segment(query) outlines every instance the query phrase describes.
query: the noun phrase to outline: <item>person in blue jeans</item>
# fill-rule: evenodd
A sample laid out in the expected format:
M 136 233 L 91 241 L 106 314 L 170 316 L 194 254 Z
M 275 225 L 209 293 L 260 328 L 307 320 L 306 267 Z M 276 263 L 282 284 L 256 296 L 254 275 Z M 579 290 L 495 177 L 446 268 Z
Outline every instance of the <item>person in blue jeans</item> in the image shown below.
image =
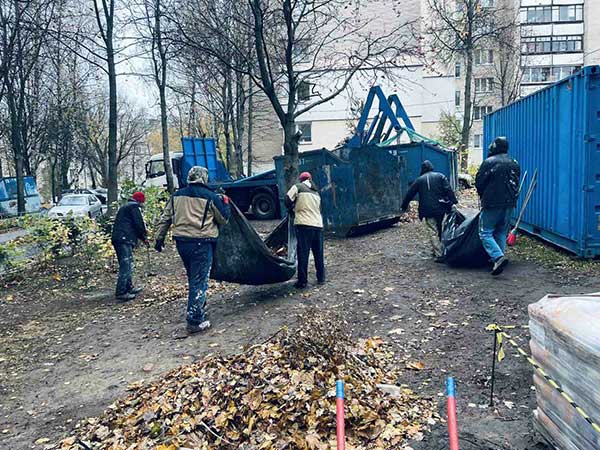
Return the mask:
M 177 250 L 185 267 L 188 279 L 187 332 L 192 334 L 204 331 L 211 326 L 205 315 L 206 294 L 208 287 L 208 282 L 213 260 L 214 247 L 219 234 L 219 226 L 226 224 L 230 216 L 229 198 L 217 194 L 207 186 L 208 180 L 208 172 L 206 168 L 198 166 L 193 166 L 188 173 L 188 186 L 178 190 L 170 199 L 166 206 L 158 225 L 155 248 L 158 252 L 162 251 L 167 233 L 171 225 L 174 225 L 173 235 Z
M 505 137 L 497 137 L 489 148 L 488 157 L 481 165 L 476 176 L 476 188 L 480 198 L 482 207 L 479 219 L 479 236 L 483 246 L 493 262 L 492 275 L 499 275 L 509 262 L 504 253 L 512 215 L 518 199 L 520 175 L 520 167 L 518 163 L 508 156 L 509 143 Z
M 142 289 L 139 287 L 134 287 L 132 282 L 133 270 L 133 250 L 139 240 L 148 246 L 147 235 L 147 231 L 141 210 L 145 200 L 145 196 L 143 192 L 135 192 L 130 200 L 124 205 L 120 207 L 116 215 L 112 231 L 111 239 L 119 264 L 119 271 L 115 294 L 117 301 L 124 302 L 133 300 Z

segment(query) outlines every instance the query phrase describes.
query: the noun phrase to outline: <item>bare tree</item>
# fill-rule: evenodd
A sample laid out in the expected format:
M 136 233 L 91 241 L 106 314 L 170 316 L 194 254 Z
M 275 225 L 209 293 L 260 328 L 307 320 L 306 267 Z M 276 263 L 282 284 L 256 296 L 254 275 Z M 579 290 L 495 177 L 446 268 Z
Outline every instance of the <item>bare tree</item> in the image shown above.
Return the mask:
M 167 99 L 167 95 L 169 64 L 171 57 L 171 41 L 168 37 L 168 21 L 170 16 L 166 13 L 170 5 L 168 0 L 142 0 L 141 5 L 135 5 L 143 14 L 142 21 L 135 20 L 137 30 L 141 38 L 142 46 L 149 52 L 152 68 L 152 77 L 159 93 L 162 148 L 168 192 L 174 192 L 174 184 L 169 145 L 169 133 Z M 139 22 L 143 22 L 143 26 L 139 26 Z
M 24 176 L 31 173 L 27 151 L 28 119 L 31 105 L 28 101 L 29 90 L 37 68 L 40 54 L 53 14 L 53 4 L 39 0 L 1 0 L 0 5 L 1 48 L 0 77 L 2 84 L 0 90 L 0 99 L 5 97 L 10 124 L 9 133 L 17 181 L 17 205 L 19 214 L 23 214 L 25 210 Z
M 357 72 L 362 69 L 385 70 L 402 65 L 402 59 L 412 48 L 412 40 L 405 31 L 406 24 L 400 24 L 389 29 L 382 28 L 375 33 L 366 29 L 366 25 L 346 10 L 347 2 L 340 0 L 317 0 L 308 2 L 292 0 L 267 1 L 263 0 L 233 1 L 194 0 L 180 4 L 177 22 L 182 40 L 185 44 L 217 60 L 234 71 L 247 75 L 269 100 L 283 130 L 283 143 L 286 184 L 293 184 L 297 173 L 299 134 L 296 125 L 297 118 L 319 105 L 328 102 L 344 91 Z M 327 93 L 308 99 L 298 95 L 302 89 L 327 79 Z M 248 42 L 252 43 L 252 54 L 248 52 Z
M 474 55 L 477 50 L 487 45 L 492 45 L 502 38 L 506 30 L 511 29 L 515 23 L 515 16 L 511 5 L 497 5 L 495 0 L 457 0 L 453 2 L 448 2 L 444 0 L 428 0 L 429 13 L 422 30 L 430 53 L 438 60 L 448 65 L 456 61 L 464 62 L 464 91 L 463 95 L 464 105 L 460 147 L 464 149 L 468 148 L 470 131 L 472 124 L 472 111 L 474 102 L 473 81 Z
M 500 101 L 502 107 L 516 100 L 520 95 L 522 77 L 521 62 L 521 51 L 519 47 L 519 28 L 515 23 L 513 26 L 505 29 L 499 36 L 497 40 L 497 57 L 494 63 L 494 77 L 500 96 Z

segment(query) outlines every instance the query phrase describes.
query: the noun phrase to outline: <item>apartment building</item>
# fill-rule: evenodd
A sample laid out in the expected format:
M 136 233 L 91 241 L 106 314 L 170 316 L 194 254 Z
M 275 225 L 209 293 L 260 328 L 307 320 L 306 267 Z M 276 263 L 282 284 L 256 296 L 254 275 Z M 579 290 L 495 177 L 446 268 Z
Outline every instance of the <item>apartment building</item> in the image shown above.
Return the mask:
M 594 32 L 586 33 L 586 25 L 592 21 L 594 15 L 600 15 L 600 11 L 594 11 L 585 4 L 583 0 L 520 0 L 520 14 L 519 14 L 521 33 L 522 94 L 526 95 L 550 83 L 555 82 L 571 74 L 586 64 L 586 52 L 591 52 L 600 45 L 599 41 L 594 42 L 593 36 Z M 598 3 L 588 0 L 589 4 Z M 596 9 L 600 8 L 600 4 L 596 4 Z

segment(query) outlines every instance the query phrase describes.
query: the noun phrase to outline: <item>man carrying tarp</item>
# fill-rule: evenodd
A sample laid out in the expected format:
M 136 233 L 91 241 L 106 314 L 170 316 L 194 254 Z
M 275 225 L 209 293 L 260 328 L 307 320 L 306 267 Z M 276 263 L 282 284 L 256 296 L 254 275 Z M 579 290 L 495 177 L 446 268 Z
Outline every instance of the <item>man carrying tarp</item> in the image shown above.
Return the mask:
M 492 275 L 499 275 L 508 263 L 508 259 L 504 256 L 504 252 L 512 214 L 517 202 L 519 189 L 520 167 L 518 163 L 508 156 L 508 140 L 504 137 L 497 137 L 489 148 L 488 158 L 482 163 L 476 176 L 476 188 L 481 200 L 482 209 L 479 220 L 479 235 L 483 246 L 493 262 Z
M 434 171 L 434 167 L 430 161 L 424 160 L 421 166 L 421 175 L 413 182 L 404 198 L 401 208 L 403 212 L 407 211 L 410 203 L 418 193 L 419 207 L 418 211 L 420 220 L 424 219 L 427 232 L 431 244 L 433 256 L 439 261 L 442 256 L 442 246 L 440 241 L 442 228 L 442 223 L 445 216 L 457 202 L 455 194 L 451 187 L 447 177 L 441 173 Z
M 288 192 L 286 196 L 286 206 L 295 213 L 294 225 L 296 229 L 298 264 L 298 280 L 294 287 L 301 289 L 306 288 L 308 280 L 308 268 L 309 256 L 311 249 L 315 262 L 317 280 L 320 285 L 325 281 L 323 222 L 321 211 L 321 198 L 317 188 L 312 180 L 312 175 L 306 171 L 299 175 L 299 181 Z
M 158 225 L 155 248 L 158 252 L 162 251 L 167 232 L 172 223 L 174 227 L 173 234 L 177 249 L 187 272 L 188 282 L 187 330 L 190 335 L 209 329 L 210 324 L 205 315 L 206 292 L 213 259 L 214 246 L 219 235 L 219 226 L 227 223 L 231 214 L 228 197 L 218 195 L 207 187 L 208 177 L 208 172 L 206 168 L 198 166 L 193 166 L 188 173 L 188 186 L 177 191 L 170 199 L 166 206 Z

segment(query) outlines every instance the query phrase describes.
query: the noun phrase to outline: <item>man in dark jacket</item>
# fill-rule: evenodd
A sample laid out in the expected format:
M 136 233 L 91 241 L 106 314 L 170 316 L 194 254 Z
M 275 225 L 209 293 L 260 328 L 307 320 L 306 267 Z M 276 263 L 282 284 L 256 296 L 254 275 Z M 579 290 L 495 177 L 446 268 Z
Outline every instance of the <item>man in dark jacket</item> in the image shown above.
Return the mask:
M 111 240 L 116 253 L 119 264 L 119 271 L 116 289 L 116 298 L 120 301 L 126 301 L 133 300 L 142 288 L 134 287 L 132 282 L 133 268 L 133 250 L 139 240 L 143 241 L 145 245 L 148 245 L 147 236 L 147 231 L 141 211 L 141 207 L 145 201 L 145 195 L 141 192 L 135 192 L 130 200 L 118 210 L 113 227 Z
M 498 275 L 503 271 L 508 261 L 504 255 L 506 240 L 509 230 L 510 220 L 518 198 L 520 175 L 520 167 L 518 163 L 508 156 L 508 140 L 504 137 L 497 137 L 489 148 L 488 158 L 481 164 L 476 177 L 476 188 L 481 200 L 482 209 L 479 220 L 479 235 L 484 247 L 494 264 L 491 275 Z
M 321 210 L 321 199 L 318 189 L 313 182 L 310 172 L 304 172 L 299 175 L 298 181 L 286 194 L 286 205 L 289 209 L 294 211 L 294 221 L 297 239 L 298 271 L 298 280 L 294 287 L 301 289 L 307 287 L 308 277 L 308 265 L 310 252 L 312 251 L 315 263 L 317 280 L 319 284 L 325 283 L 324 245 L 323 232 L 323 220 Z
M 205 314 L 206 292 L 208 288 L 208 282 L 213 260 L 214 246 L 219 235 L 219 226 L 226 224 L 230 216 L 229 199 L 225 196 L 220 196 L 207 187 L 208 179 L 208 172 L 206 168 L 198 166 L 193 166 L 188 173 L 188 186 L 177 191 L 170 199 L 166 206 L 158 226 L 155 248 L 158 252 L 162 251 L 167 233 L 171 225 L 174 225 L 173 235 L 178 252 L 182 260 L 187 273 L 188 281 L 187 330 L 189 334 L 197 333 L 208 329 L 211 325 Z
M 446 176 L 441 173 L 434 171 L 434 167 L 430 161 L 424 160 L 421 166 L 421 175 L 413 182 L 404 198 L 401 208 L 406 213 L 410 203 L 417 194 L 419 199 L 419 219 L 425 219 L 425 224 L 431 242 L 432 250 L 434 257 L 439 258 L 442 256 L 442 249 L 440 240 L 443 220 L 445 215 L 450 212 L 452 205 L 456 204 L 457 200 L 455 195 Z

